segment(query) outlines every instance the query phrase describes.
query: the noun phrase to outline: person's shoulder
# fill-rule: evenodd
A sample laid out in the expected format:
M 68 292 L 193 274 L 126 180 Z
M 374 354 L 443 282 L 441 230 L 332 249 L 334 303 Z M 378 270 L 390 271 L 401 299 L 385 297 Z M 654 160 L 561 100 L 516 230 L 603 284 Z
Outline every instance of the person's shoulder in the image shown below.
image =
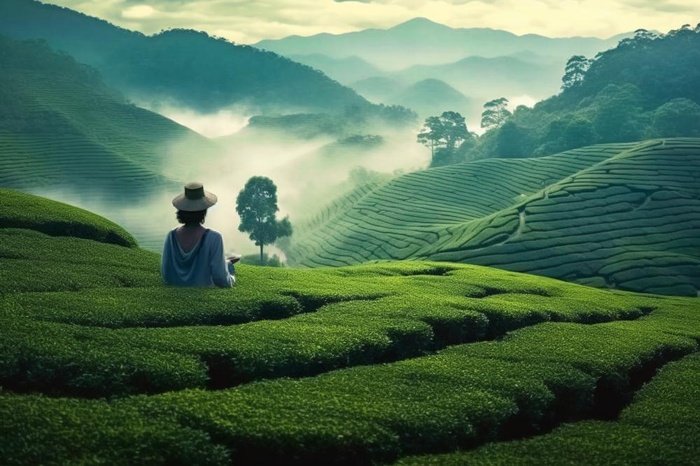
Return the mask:
M 206 234 L 207 238 L 211 240 L 222 240 L 223 238 L 222 234 L 216 230 L 212 229 L 207 229 Z

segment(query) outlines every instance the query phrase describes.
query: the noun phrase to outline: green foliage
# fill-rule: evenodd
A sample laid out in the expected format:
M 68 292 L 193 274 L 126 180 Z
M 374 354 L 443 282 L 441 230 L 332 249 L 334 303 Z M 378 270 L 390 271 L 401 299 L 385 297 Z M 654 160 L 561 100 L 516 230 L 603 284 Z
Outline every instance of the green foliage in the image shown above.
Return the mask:
M 122 396 L 137 393 L 161 392 L 191 387 L 204 387 L 207 379 L 207 367 L 195 357 L 157 350 L 133 347 L 109 336 L 110 331 L 99 329 L 87 329 L 77 326 L 44 323 L 17 317 L 13 318 L 2 318 L 2 339 L 0 346 L 3 362 L 0 372 L 0 380 L 3 387 L 18 392 L 39 391 L 54 395 L 65 395 L 83 397 L 103 397 Z
M 653 126 L 652 135 L 656 137 L 695 136 L 700 136 L 700 105 L 693 101 L 685 98 L 678 98 L 671 100 L 657 108 L 653 116 Z
M 0 415 L 3 419 L 0 435 L 0 454 L 5 464 L 169 464 L 228 465 L 228 451 L 213 442 L 209 436 L 201 431 L 174 424 L 166 420 L 147 418 L 134 409 L 123 406 L 115 406 L 104 401 L 61 398 L 57 399 L 34 395 L 19 396 L 0 390 Z
M 564 76 L 562 78 L 562 89 L 572 88 L 581 85 L 585 78 L 587 72 L 591 65 L 591 60 L 588 60 L 585 56 L 577 55 L 570 58 L 566 63 Z
M 244 188 L 240 191 L 236 201 L 236 210 L 241 219 L 239 231 L 249 233 L 249 237 L 260 249 L 260 262 L 263 262 L 263 245 L 272 244 L 279 238 L 292 235 L 292 226 L 287 216 L 278 222 L 275 215 L 279 210 L 277 203 L 277 187 L 270 178 L 259 176 L 254 176 L 248 180 Z
M 163 174 L 162 168 L 165 155 L 172 159 L 191 150 L 190 144 L 196 144 L 201 155 L 206 157 L 214 147 L 212 143 L 196 133 L 161 116 L 130 104 L 118 93 L 105 85 L 94 69 L 78 63 L 70 56 L 52 51 L 44 43 L 36 41 L 22 42 L 0 37 L 0 66 L 3 70 L 0 81 L 0 157 L 3 161 L 0 186 L 32 192 L 50 192 L 65 198 L 84 199 L 87 203 L 103 205 L 104 211 L 111 212 L 114 207 L 137 201 L 175 184 Z M 175 140 L 183 143 L 176 148 L 170 143 Z M 178 162 L 171 165 L 174 170 L 182 168 Z
M 473 452 L 469 452 L 408 458 L 397 463 L 401 465 L 454 465 L 487 463 L 494 464 L 556 465 L 568 460 L 580 464 L 693 464 L 696 460 L 696 441 L 700 431 L 697 424 L 700 369 L 700 358 L 695 354 L 666 365 L 657 376 L 639 392 L 630 406 L 624 410 L 618 421 L 612 422 L 588 421 L 565 425 L 548 434 L 531 439 L 514 442 L 488 445 Z
M 0 267 L 0 294 L 27 291 L 71 291 L 99 287 L 121 287 L 156 286 L 162 283 L 159 271 L 160 258 L 157 254 L 137 248 L 130 248 L 83 239 L 63 237 L 50 237 L 35 231 L 8 229 L 0 229 L 0 260 L 6 261 L 13 267 Z
M 496 136 L 496 146 L 499 156 L 505 158 L 518 158 L 526 156 L 526 152 L 529 142 L 527 136 L 519 126 L 514 121 L 507 121 L 500 126 L 500 130 Z
M 248 264 L 260 266 L 277 267 L 282 267 L 283 265 L 279 257 L 274 253 L 271 257 L 267 254 L 263 254 L 262 262 L 260 256 L 256 254 L 242 256 L 241 261 L 242 261 Z
M 74 291 L 46 292 L 41 280 L 29 279 L 20 290 L 9 288 L 0 297 L 0 453 L 6 463 L 128 463 L 143 461 L 173 464 L 327 463 L 366 464 L 392 462 L 404 456 L 469 449 L 487 443 L 548 432 L 560 424 L 589 417 L 614 418 L 644 382 L 668 362 L 698 350 L 700 307 L 696 299 L 646 296 L 593 289 L 554 280 L 468 265 L 430 262 L 380 262 L 349 267 L 306 270 L 241 265 L 236 289 L 172 289 L 140 276 L 157 278 L 158 255 L 86 239 L 51 237 L 31 230 L 1 229 L 0 269 L 12 275 L 21 263 L 61 262 L 65 275 L 75 274 L 77 282 Z M 693 446 L 696 414 L 686 403 L 694 397 L 698 364 L 671 366 L 661 374 L 662 386 L 648 385 L 616 423 L 625 423 L 635 449 L 607 447 L 625 461 L 639 459 L 639 451 L 662 443 Z M 600 435 L 601 422 L 586 422 L 517 444 L 545 459 L 560 446 L 558 461 L 606 438 L 621 438 L 624 431 L 615 424 Z M 89 282 L 90 260 L 105 270 L 99 281 L 134 272 L 132 288 Z M 473 453 L 479 455 L 508 444 L 495 443 Z M 488 458 L 510 457 L 494 450 Z M 668 458 L 686 459 L 685 450 Z
M 600 53 L 592 59 L 579 55 L 571 57 L 567 63 L 562 80 L 562 93 L 536 104 L 532 109 L 517 109 L 507 121 L 513 125 L 493 129 L 482 136 L 466 155 L 466 159 L 509 156 L 513 153 L 526 157 L 547 155 L 592 144 L 638 141 L 650 137 L 693 137 L 698 135 L 698 112 L 696 107 L 700 102 L 700 93 L 696 84 L 700 79 L 700 56 L 697 52 L 700 41 L 700 28 L 684 27 L 664 35 L 658 35 L 639 29 L 633 38 L 624 39 L 613 49 Z M 512 141 L 507 150 L 495 143 L 495 139 Z M 523 134 L 516 138 L 512 133 L 515 126 Z

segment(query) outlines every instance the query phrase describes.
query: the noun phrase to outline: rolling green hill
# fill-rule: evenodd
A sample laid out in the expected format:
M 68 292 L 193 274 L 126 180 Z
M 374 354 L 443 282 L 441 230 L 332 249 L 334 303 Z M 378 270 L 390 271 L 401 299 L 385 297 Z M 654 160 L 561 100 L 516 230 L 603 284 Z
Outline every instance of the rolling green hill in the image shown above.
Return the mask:
M 191 161 L 195 156 L 200 163 L 214 159 L 222 150 L 216 143 L 162 116 L 135 106 L 118 93 L 103 83 L 97 71 L 79 63 L 67 55 L 54 52 L 44 43 L 36 41 L 17 41 L 0 36 L 0 130 L 0 188 L 11 188 L 42 195 L 90 208 L 130 227 L 141 243 L 157 249 L 162 243 L 162 231 L 151 227 L 150 213 L 143 209 L 152 198 L 161 196 L 163 192 L 179 192 L 183 181 L 192 171 Z
M 696 240 L 700 232 L 700 139 L 656 139 L 639 143 L 599 145 L 536 159 L 490 159 L 407 174 L 367 191 L 359 191 L 328 207 L 326 212 L 304 225 L 298 225 L 287 251 L 289 263 L 306 267 L 350 265 L 377 259 L 424 259 L 479 264 L 552 277 L 595 286 L 657 293 L 696 296 L 700 287 L 700 252 Z
M 601 290 L 544 278 L 471 265 L 414 261 L 309 270 L 240 266 L 235 289 L 179 289 L 163 286 L 158 275 L 159 255 L 129 245 L 112 244 L 111 237 L 130 238 L 122 229 L 88 212 L 29 195 L 4 190 L 0 236 L 0 455 L 7 464 L 272 464 L 365 464 L 458 462 L 471 454 L 485 463 L 524 453 L 533 461 L 551 458 L 576 464 L 595 452 L 609 462 L 628 464 L 641 458 L 657 458 L 659 445 L 679 446 L 670 457 L 682 465 L 693 461 L 696 434 L 700 306 L 695 298 L 644 296 L 616 290 Z M 611 448 L 610 435 L 616 436 L 620 448 Z M 504 441 L 528 437 L 517 445 Z
M 170 160 L 180 160 L 191 147 L 198 147 L 203 158 L 216 147 L 203 137 L 161 116 L 134 106 L 103 83 L 95 70 L 79 64 L 66 54 L 56 54 L 42 42 L 20 41 L 0 37 L 0 109 L 0 186 L 28 191 L 48 190 L 117 203 L 149 195 L 167 186 L 176 186 L 170 177 L 183 167 Z

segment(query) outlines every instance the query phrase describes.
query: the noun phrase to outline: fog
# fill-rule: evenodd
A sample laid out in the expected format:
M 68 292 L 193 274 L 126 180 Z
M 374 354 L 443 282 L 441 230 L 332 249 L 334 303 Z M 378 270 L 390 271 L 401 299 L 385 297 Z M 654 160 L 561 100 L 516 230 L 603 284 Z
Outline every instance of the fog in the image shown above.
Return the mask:
M 278 219 L 288 215 L 293 227 L 312 216 L 322 207 L 353 187 L 349 172 L 358 167 L 389 175 L 422 169 L 429 165 L 430 151 L 415 141 L 418 128 L 400 131 L 375 128 L 382 140 L 366 146 L 338 143 L 334 138 L 322 137 L 306 140 L 285 134 L 242 127 L 240 123 L 248 121 L 248 115 L 238 114 L 232 109 L 220 111 L 214 114 L 202 114 L 169 106 L 165 111 L 170 118 L 206 135 L 225 134 L 223 128 L 238 128 L 236 132 L 225 137 L 208 139 L 209 147 L 198 147 L 192 140 L 172 141 L 166 148 L 160 173 L 173 181 L 172 187 L 161 190 L 136 202 L 126 204 L 93 195 L 85 196 L 66 190 L 43 191 L 36 194 L 73 204 L 104 216 L 122 226 L 135 236 L 141 246 L 159 252 L 167 232 L 177 226 L 172 198 L 181 193 L 185 182 L 201 181 L 205 188 L 218 196 L 218 204 L 209 209 L 204 225 L 223 233 L 226 251 L 247 254 L 260 252 L 246 234 L 238 231 L 240 220 L 236 212 L 236 197 L 249 178 L 256 175 L 270 177 L 278 188 Z M 266 246 L 264 251 L 281 255 L 274 247 Z
M 236 133 L 247 125 L 249 118 L 244 110 L 235 108 L 223 109 L 211 114 L 204 114 L 191 109 L 184 108 L 180 108 L 172 104 L 153 102 L 149 105 L 138 104 L 147 109 L 160 114 L 209 138 L 216 138 Z

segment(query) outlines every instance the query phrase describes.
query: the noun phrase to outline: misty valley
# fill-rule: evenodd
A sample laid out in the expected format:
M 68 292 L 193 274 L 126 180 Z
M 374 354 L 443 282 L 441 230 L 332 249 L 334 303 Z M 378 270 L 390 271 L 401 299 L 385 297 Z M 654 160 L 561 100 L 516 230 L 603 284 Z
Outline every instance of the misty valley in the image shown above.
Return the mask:
M 0 238 L 0 456 L 9 464 L 562 464 L 692 464 L 697 462 L 700 368 L 700 26 L 683 25 L 666 33 L 641 29 L 609 38 L 521 36 L 493 29 L 453 28 L 419 17 L 387 29 L 265 40 L 245 46 L 199 31 L 172 28 L 149 36 L 69 9 L 32 0 L 3 0 L 0 4 Z M 180 288 L 164 285 L 160 269 L 164 239 L 178 223 L 170 200 L 195 179 L 219 196 L 204 225 L 222 233 L 228 250 L 242 255 L 234 289 Z M 273 181 L 285 232 L 260 245 L 243 231 L 237 197 L 260 176 Z

